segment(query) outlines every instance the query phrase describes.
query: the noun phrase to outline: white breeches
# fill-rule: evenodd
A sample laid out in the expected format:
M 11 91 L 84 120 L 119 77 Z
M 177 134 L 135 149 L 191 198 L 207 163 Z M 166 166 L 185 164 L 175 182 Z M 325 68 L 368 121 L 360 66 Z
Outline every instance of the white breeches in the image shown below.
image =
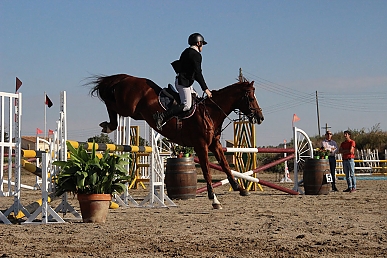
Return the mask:
M 175 86 L 179 94 L 181 102 L 181 104 L 185 104 L 184 105 L 183 111 L 186 111 L 190 109 L 192 105 L 192 93 L 197 94 L 193 87 L 194 86 L 186 87 L 182 86 L 178 84 L 178 79 L 176 78 L 175 82 Z

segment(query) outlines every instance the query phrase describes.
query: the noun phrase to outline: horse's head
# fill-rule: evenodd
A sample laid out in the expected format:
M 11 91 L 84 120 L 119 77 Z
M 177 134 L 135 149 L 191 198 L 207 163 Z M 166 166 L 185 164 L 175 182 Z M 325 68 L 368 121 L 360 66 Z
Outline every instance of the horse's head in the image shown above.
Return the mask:
M 250 82 L 252 83 L 246 82 L 244 82 L 240 83 L 242 97 L 238 102 L 237 107 L 242 113 L 248 117 L 249 121 L 249 122 L 254 123 L 260 124 L 263 122 L 264 118 L 262 111 L 255 96 L 255 89 L 253 85 L 254 81 Z

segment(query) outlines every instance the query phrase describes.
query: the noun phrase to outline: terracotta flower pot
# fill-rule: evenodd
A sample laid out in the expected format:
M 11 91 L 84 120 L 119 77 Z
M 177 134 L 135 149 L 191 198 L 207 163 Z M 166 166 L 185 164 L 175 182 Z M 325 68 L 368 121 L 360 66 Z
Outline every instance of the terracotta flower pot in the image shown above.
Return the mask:
M 88 223 L 105 223 L 110 203 L 111 199 L 111 194 L 79 194 L 77 195 L 80 206 L 83 222 Z

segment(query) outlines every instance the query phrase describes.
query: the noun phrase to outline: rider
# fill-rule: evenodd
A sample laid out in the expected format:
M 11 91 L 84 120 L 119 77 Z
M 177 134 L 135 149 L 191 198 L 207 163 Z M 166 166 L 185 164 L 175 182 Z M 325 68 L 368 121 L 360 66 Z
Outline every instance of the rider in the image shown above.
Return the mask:
M 163 124 L 172 117 L 190 109 L 192 105 L 192 93 L 197 95 L 192 86 L 195 80 L 198 82 L 202 89 L 207 95 L 208 97 L 212 97 L 212 93 L 208 88 L 204 79 L 201 68 L 202 58 L 201 54 L 203 46 L 207 44 L 203 36 L 199 33 L 194 33 L 189 36 L 188 41 L 189 47 L 184 50 L 181 55 L 179 60 L 174 61 L 172 65 L 177 74 L 175 82 L 175 86 L 179 93 L 181 104 L 172 107 L 161 113 L 158 112 L 153 115 L 158 129 L 161 130 Z

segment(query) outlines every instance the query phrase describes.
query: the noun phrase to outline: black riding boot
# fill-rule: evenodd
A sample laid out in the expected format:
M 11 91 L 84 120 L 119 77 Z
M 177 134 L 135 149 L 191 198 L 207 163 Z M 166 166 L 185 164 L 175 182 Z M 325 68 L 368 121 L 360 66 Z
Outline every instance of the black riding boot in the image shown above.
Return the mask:
M 184 107 L 184 104 L 180 104 L 180 105 L 173 106 L 167 110 L 161 113 L 157 112 L 153 115 L 154 121 L 155 119 L 157 129 L 160 130 L 162 129 L 163 124 L 169 120 L 172 117 L 182 112 Z

